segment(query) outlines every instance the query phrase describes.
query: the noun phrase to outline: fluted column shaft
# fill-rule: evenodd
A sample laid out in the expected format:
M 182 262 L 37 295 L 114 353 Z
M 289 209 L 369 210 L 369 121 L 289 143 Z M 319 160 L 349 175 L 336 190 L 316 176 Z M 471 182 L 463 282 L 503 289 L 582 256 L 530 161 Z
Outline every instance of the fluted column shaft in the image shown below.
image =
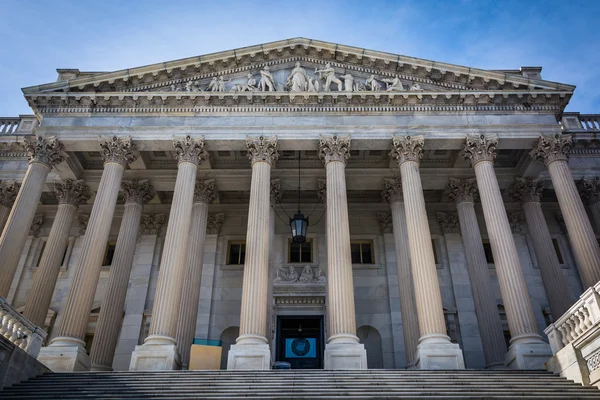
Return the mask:
M 243 280 L 240 323 L 240 335 L 236 342 L 238 344 L 247 340 L 268 343 L 266 336 L 266 324 L 268 272 L 270 232 L 269 225 L 271 164 L 266 161 L 253 161 L 246 242 L 246 251 Z
M 462 239 L 464 247 L 474 304 L 476 314 L 486 362 L 486 367 L 503 364 L 506 348 L 501 322 L 495 299 L 494 292 L 482 242 L 473 202 L 465 201 L 456 201 Z
M 511 343 L 524 339 L 533 337 L 538 338 L 537 328 L 518 254 L 495 173 L 492 161 L 482 160 L 473 165 L 476 177 L 485 219 L 503 300 L 512 338 Z
M 187 252 L 195 182 L 198 168 L 197 163 L 185 161 L 179 163 L 172 204 L 165 239 L 152 315 L 152 319 L 149 334 L 144 343 L 149 344 L 176 344 L 175 338 L 179 316 L 185 266 L 185 259 Z
M 142 204 L 137 202 L 126 202 L 112 262 L 110 274 L 106 286 L 106 294 L 102 303 L 90 355 L 93 371 L 111 371 L 113 359 L 121 326 L 126 295 L 136 246 L 142 211 Z
M 354 297 L 348 211 L 345 175 L 345 163 L 338 160 L 332 160 L 326 163 L 327 195 L 327 226 L 328 288 L 328 322 L 329 334 L 328 343 L 349 340 L 357 342 Z
M 46 179 L 51 169 L 49 165 L 38 162 L 30 163 L 14 205 L 10 213 L 0 240 L 0 297 L 7 297 L 28 233 L 33 220 Z
M 207 222 L 209 205 L 206 201 L 196 201 L 192 206 L 191 227 L 189 234 L 189 242 L 186 260 L 179 319 L 178 321 L 176 338 L 178 350 L 181 357 L 182 368 L 187 369 L 189 363 L 190 349 L 195 333 L 203 265 Z
M 418 316 L 420 333 L 421 337 L 428 335 L 442 336 L 447 337 L 443 309 L 428 220 L 426 211 L 422 185 L 419 172 L 419 165 L 417 161 L 405 160 L 400 165 L 408 235 L 416 304 Z
M 600 248 L 597 242 L 596 237 L 572 176 L 567 160 L 560 159 L 549 163 L 548 162 L 547 166 L 565 223 L 568 232 L 571 245 L 585 288 L 592 286 L 600 280 Z
M 557 318 L 565 313 L 573 303 L 569 293 L 566 281 L 559 264 L 557 255 L 553 245 L 551 236 L 545 220 L 540 202 L 533 201 L 523 202 L 523 207 L 529 232 L 530 232 L 542 279 L 553 315 Z
M 58 345 L 70 345 L 76 342 L 81 348 L 85 346 L 84 340 L 90 312 L 93 302 L 112 221 L 123 173 L 125 167 L 122 163 L 111 161 L 104 163 L 104 170 L 99 185 L 85 235 L 83 241 L 79 260 L 77 264 L 65 303 L 63 318 L 56 337 L 50 343 Z
M 416 307 L 410 258 L 410 251 L 408 239 L 406 217 L 404 203 L 398 201 L 390 202 L 392 218 L 395 247 L 397 271 L 401 311 L 406 361 L 408 368 L 414 366 L 417 347 L 419 336 L 419 330 L 418 317 L 415 311 Z
M 43 253 L 37 271 L 36 271 L 23 314 L 27 318 L 36 325 L 43 327 L 51 302 L 65 250 L 67 246 L 70 231 L 78 206 L 65 203 L 58 206 L 54 221 Z

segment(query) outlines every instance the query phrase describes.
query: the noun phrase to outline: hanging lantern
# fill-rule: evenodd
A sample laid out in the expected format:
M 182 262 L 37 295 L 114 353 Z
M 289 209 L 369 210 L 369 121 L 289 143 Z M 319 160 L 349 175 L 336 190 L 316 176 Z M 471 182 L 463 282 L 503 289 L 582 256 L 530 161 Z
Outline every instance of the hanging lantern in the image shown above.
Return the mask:
M 300 209 L 294 216 L 294 217 L 290 219 L 290 225 L 292 236 L 292 242 L 301 244 L 306 242 L 306 236 L 308 224 L 308 218 L 304 217 Z

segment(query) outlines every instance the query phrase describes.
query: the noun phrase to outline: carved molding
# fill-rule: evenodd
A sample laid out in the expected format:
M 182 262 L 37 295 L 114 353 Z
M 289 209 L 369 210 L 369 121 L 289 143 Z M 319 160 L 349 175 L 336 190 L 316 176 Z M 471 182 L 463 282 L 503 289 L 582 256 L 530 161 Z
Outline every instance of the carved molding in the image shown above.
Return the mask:
M 88 214 L 78 214 L 77 217 L 79 224 L 79 232 L 80 236 L 86 235 L 85 234 L 89 220 L 90 215 Z
M 472 166 L 482 161 L 488 161 L 493 162 L 496 157 L 496 147 L 498 144 L 498 138 L 493 136 L 478 135 L 480 136 L 467 136 L 466 138 L 464 147 L 462 153 L 463 158 Z
M 283 192 L 281 188 L 281 179 L 273 179 L 271 180 L 270 189 L 270 194 L 271 204 L 276 204 L 280 203 L 283 193 Z
M 515 201 L 520 201 L 521 203 L 540 202 L 543 190 L 544 181 L 540 179 L 536 179 L 529 177 L 521 178 L 517 177 L 508 189 L 508 196 Z
M 146 179 L 134 179 L 130 181 L 122 181 L 121 186 L 123 193 L 125 204 L 132 203 L 142 205 L 148 202 L 154 198 L 156 194 L 156 192 L 152 184 Z
M 541 136 L 538 138 L 529 154 L 533 160 L 540 162 L 546 166 L 555 161 L 568 161 L 569 156 L 572 144 L 572 139 L 571 135 L 565 135 L 557 134 L 552 137 L 546 136 Z
M 393 224 L 391 212 L 380 212 L 376 213 L 376 218 L 380 228 L 381 233 L 384 234 L 388 234 L 393 233 Z
M 477 182 L 475 178 L 450 178 L 447 187 L 447 195 L 449 199 L 455 201 L 456 205 L 457 204 L 465 202 L 469 202 L 474 203 L 478 196 L 478 189 Z
M 437 220 L 441 229 L 444 234 L 460 234 L 460 224 L 457 212 L 448 213 L 438 212 L 436 215 Z
M 419 163 L 423 155 L 424 138 L 423 134 L 418 136 L 393 136 L 391 148 L 389 155 L 389 157 L 400 165 L 406 162 L 411 161 Z
M 24 146 L 29 158 L 29 163 L 42 163 L 50 168 L 64 161 L 66 154 L 64 150 L 64 145 L 55 138 L 57 137 L 48 137 L 36 136 L 31 139 L 27 139 Z
M 136 146 L 129 137 L 118 138 L 116 135 L 111 138 L 100 142 L 100 146 L 102 150 L 102 155 L 105 163 L 117 163 L 121 165 L 125 168 L 131 163 L 135 161 L 138 157 Z
M 91 197 L 91 192 L 89 187 L 85 184 L 83 180 L 77 180 L 65 179 L 64 183 L 55 183 L 55 189 L 56 195 L 60 204 L 69 204 L 77 207 L 81 204 L 85 204 Z
M 277 137 L 273 137 L 265 138 L 263 135 L 257 138 L 253 137 L 246 137 L 246 144 L 248 152 L 247 155 L 250 160 L 252 165 L 257 162 L 265 162 L 273 166 L 279 155 L 277 148 L 278 146 Z
M 346 164 L 350 156 L 350 149 L 351 137 L 325 136 L 321 136 L 319 140 L 319 157 L 325 165 L 334 161 Z
M 578 189 L 582 200 L 586 203 L 590 205 L 600 201 L 600 177 L 596 177 L 588 179 L 583 178 L 576 183 Z
M 402 182 L 400 177 L 396 177 L 395 179 L 384 179 L 384 188 L 382 192 L 382 196 L 384 200 L 389 204 L 396 202 L 403 202 Z
M 40 231 L 45 218 L 44 214 L 35 214 L 32 224 L 30 228 L 29 235 L 31 235 L 35 237 L 39 237 Z
M 0 182 L 0 205 L 11 209 L 17 196 L 21 185 L 14 180 L 5 180 Z
M 218 235 L 224 222 L 225 218 L 225 214 L 223 213 L 219 213 L 215 214 L 210 214 L 208 215 L 207 224 L 207 234 Z
M 159 235 L 166 221 L 166 217 L 165 214 L 142 214 L 141 219 L 141 229 L 140 231 L 142 235 Z
M 204 180 L 199 178 L 196 182 L 194 189 L 194 203 L 202 202 L 200 203 L 210 204 L 216 200 L 218 195 L 216 183 L 217 182 L 213 179 Z
M 192 138 L 188 135 L 183 140 L 175 139 L 172 141 L 175 148 L 178 163 L 187 162 L 191 162 L 198 166 L 200 165 L 209 158 L 209 154 L 205 147 L 204 138 Z

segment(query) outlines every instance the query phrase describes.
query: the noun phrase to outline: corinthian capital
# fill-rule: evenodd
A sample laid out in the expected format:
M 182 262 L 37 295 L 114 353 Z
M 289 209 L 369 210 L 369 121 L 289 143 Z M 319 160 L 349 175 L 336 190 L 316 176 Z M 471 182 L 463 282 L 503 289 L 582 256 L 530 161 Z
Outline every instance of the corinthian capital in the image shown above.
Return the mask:
M 44 214 L 35 214 L 32 224 L 30 228 L 29 235 L 31 235 L 35 237 L 39 237 L 40 231 L 45 218 Z
M 281 187 L 281 180 L 279 179 L 273 179 L 271 180 L 270 189 L 270 196 L 271 202 L 272 204 L 276 204 L 280 202 L 283 194 Z
M 423 155 L 424 136 L 420 135 L 418 136 L 394 136 L 389 156 L 400 165 L 405 162 L 410 161 L 419 162 Z
M 554 161 L 568 161 L 568 159 L 572 143 L 572 139 L 570 135 L 563 135 L 557 134 L 552 137 L 544 136 L 540 136 L 538 140 L 535 143 L 532 150 L 529 154 L 533 159 L 547 166 Z
M 531 178 L 532 177 L 526 177 L 522 178 L 515 178 L 515 180 L 509 188 L 508 192 L 508 196 L 515 201 L 520 201 L 521 203 L 540 202 L 543 190 L 543 180 Z
M 225 214 L 223 213 L 219 213 L 217 214 L 210 214 L 208 215 L 207 226 L 207 234 L 219 234 L 225 218 Z
M 384 200 L 390 204 L 396 202 L 403 202 L 402 182 L 400 178 L 396 177 L 395 179 L 384 179 L 384 188 L 382 192 L 382 196 Z
M 318 178 L 317 181 L 318 188 L 317 192 L 317 196 L 319 203 L 326 204 L 327 202 L 327 186 L 326 179 L 320 178 Z
M 496 147 L 498 144 L 498 139 L 493 136 L 478 135 L 480 136 L 467 136 L 463 150 L 462 155 L 467 162 L 472 166 L 481 161 L 488 161 L 493 162 L 496 157 Z
M 60 163 L 64 160 L 65 156 L 64 146 L 54 137 L 45 137 L 37 136 L 33 139 L 29 140 L 25 143 L 25 150 L 27 151 L 30 163 L 41 163 L 47 165 L 50 169 L 55 165 Z
M 102 149 L 104 163 L 117 163 L 125 167 L 126 167 L 137 159 L 136 148 L 135 144 L 133 144 L 130 137 L 119 138 L 114 135 L 111 139 L 100 141 L 100 145 Z
M 437 220 L 444 234 L 460 233 L 460 224 L 459 219 L 457 213 L 448 213 L 438 212 L 436 214 Z
M 600 180 L 599 176 L 594 178 L 588 179 L 583 178 L 577 182 L 577 186 L 581 197 L 583 201 L 590 205 L 597 202 L 600 202 Z
M 142 214 L 141 219 L 141 235 L 158 235 L 166 220 L 165 214 Z
M 194 190 L 194 203 L 203 202 L 201 203 L 209 204 L 216 200 L 217 196 L 217 188 L 216 183 L 214 179 L 207 180 L 197 179 Z
M 450 178 L 447 187 L 447 194 L 449 199 L 455 201 L 456 204 L 467 202 L 474 202 L 478 195 L 478 191 L 476 179 L 472 178 Z
M 10 208 L 12 207 L 17 196 L 20 186 L 16 181 L 13 180 L 9 181 L 0 181 L 0 205 Z
M 173 143 L 177 156 L 178 163 L 189 162 L 199 165 L 201 164 L 209 158 L 209 154 L 205 147 L 204 138 L 193 139 L 188 135 L 182 140 L 174 139 Z
M 124 199 L 126 204 L 131 203 L 142 205 L 146 203 L 152 199 L 156 194 L 155 190 L 153 186 L 148 180 L 144 179 L 140 180 L 134 179 L 130 181 L 123 181 L 121 184 L 121 188 L 123 192 Z
M 392 216 L 390 212 L 377 212 L 376 215 L 377 221 L 379 225 L 380 229 L 383 234 L 388 233 L 393 233 L 393 225 Z
M 60 204 L 68 204 L 76 206 L 85 203 L 90 199 L 91 195 L 89 187 L 85 184 L 83 180 L 75 180 L 67 179 L 62 183 L 55 183 L 55 189 L 56 195 Z
M 321 136 L 319 143 L 319 156 L 323 161 L 325 165 L 333 161 L 341 162 L 346 164 L 350 156 L 350 151 L 349 149 L 351 140 L 350 137 L 326 136 Z
M 272 166 L 277 160 L 279 156 L 277 149 L 278 144 L 276 137 L 267 138 L 260 136 L 259 138 L 247 137 L 246 141 L 247 151 L 248 151 L 247 156 L 251 160 L 251 164 L 258 162 L 266 162 Z

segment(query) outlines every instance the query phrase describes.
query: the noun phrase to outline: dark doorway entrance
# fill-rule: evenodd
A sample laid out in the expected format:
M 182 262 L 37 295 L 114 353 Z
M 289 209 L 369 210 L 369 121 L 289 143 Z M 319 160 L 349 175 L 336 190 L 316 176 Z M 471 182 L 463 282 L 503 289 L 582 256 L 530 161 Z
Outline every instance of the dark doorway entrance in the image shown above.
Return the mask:
M 324 336 L 323 331 L 323 316 L 278 316 L 277 321 L 277 361 L 285 361 L 290 363 L 292 369 L 323 369 L 323 363 Z

